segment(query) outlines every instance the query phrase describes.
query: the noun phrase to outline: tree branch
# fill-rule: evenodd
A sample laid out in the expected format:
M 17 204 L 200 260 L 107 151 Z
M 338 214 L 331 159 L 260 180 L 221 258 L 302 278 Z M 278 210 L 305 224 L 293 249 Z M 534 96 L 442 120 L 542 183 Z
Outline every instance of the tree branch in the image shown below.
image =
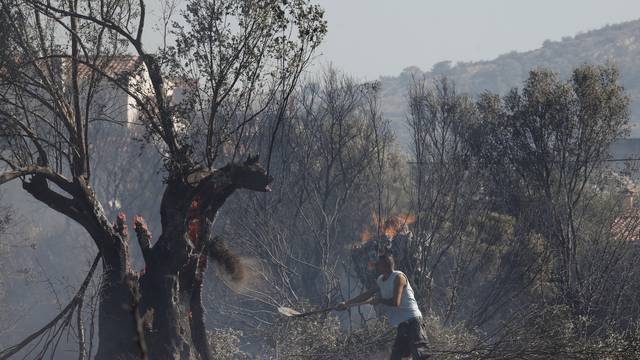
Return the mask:
M 29 165 L 24 167 L 17 168 L 0 174 L 0 185 L 20 177 L 31 175 L 40 175 L 53 182 L 62 189 L 69 193 L 71 195 L 75 195 L 75 190 L 71 181 L 59 174 L 55 172 L 48 166 Z
M 100 251 L 96 256 L 88 273 L 74 297 L 69 303 L 56 317 L 43 327 L 30 335 L 18 344 L 9 347 L 0 351 L 0 360 L 4 360 L 8 359 L 42 336 L 47 334 L 46 333 L 57 326 L 58 322 L 70 314 L 73 315 L 74 310 L 82 301 L 85 292 L 92 278 L 101 257 Z M 48 344 L 51 344 L 53 339 L 49 339 L 50 341 L 45 342 L 43 351 L 46 351 Z M 69 324 L 63 324 L 64 327 Z
M 150 259 L 151 255 L 151 243 L 152 235 L 144 219 L 140 216 L 134 216 L 133 219 L 134 225 L 134 229 L 136 233 L 137 239 L 142 252 L 143 257 L 145 261 L 145 264 L 149 264 Z

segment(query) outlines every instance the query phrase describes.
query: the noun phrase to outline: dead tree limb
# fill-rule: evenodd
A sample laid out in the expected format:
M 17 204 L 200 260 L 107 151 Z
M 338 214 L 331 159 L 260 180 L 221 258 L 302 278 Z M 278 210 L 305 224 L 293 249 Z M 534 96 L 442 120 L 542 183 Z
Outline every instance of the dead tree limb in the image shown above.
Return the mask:
M 74 312 L 81 304 L 86 290 L 93 276 L 102 254 L 98 252 L 88 273 L 75 295 L 66 307 L 53 319 L 47 324 L 37 331 L 26 337 L 24 340 L 17 344 L 0 351 L 0 360 L 4 360 L 8 359 L 22 350 L 43 336 L 46 338 L 39 353 L 44 355 L 49 348 L 57 343 L 59 338 L 62 334 L 64 329 L 70 325 L 70 321 Z M 29 352 L 32 353 L 41 341 L 40 339 Z M 59 325 L 61 319 L 63 323 Z

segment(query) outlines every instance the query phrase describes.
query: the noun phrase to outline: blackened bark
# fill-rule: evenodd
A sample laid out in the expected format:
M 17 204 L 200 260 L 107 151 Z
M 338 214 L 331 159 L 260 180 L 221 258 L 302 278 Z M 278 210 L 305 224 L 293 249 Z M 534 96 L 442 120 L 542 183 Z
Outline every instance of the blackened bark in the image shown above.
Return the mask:
M 192 186 L 179 181 L 170 181 L 167 185 L 161 205 L 162 234 L 156 244 L 147 251 L 148 262 L 141 282 L 142 294 L 142 312 L 153 309 L 154 315 L 152 331 L 147 333 L 150 359 L 210 359 L 211 355 L 206 340 L 206 333 L 202 300 L 202 278 L 206 265 L 206 256 L 203 256 L 203 238 L 208 237 L 210 227 L 219 209 L 236 188 L 223 174 L 219 174 L 216 178 L 215 186 Z M 191 232 L 190 226 L 196 226 L 195 230 Z
M 137 315 L 132 307 L 132 300 L 135 296 L 129 283 L 130 277 L 128 246 L 128 236 L 126 228 L 124 214 L 119 214 L 117 221 L 110 230 L 104 229 L 110 234 L 111 238 L 105 238 L 100 241 L 103 246 L 103 280 L 101 288 L 99 319 L 99 329 L 100 339 L 96 359 L 113 359 L 119 357 L 127 358 L 128 357 L 137 356 L 138 352 L 135 340 L 137 339 L 136 328 L 132 326 L 123 326 L 123 324 L 133 324 Z M 103 216 L 102 209 L 97 207 L 96 213 Z
M 136 337 L 134 326 L 129 325 L 134 323 L 134 319 L 131 307 L 131 300 L 132 296 L 129 288 L 118 275 L 111 274 L 105 274 L 101 291 L 99 318 L 99 345 L 95 359 L 102 360 L 121 358 L 132 358 L 136 356 L 137 352 L 135 341 Z
M 22 183 L 24 188 L 37 199 L 73 219 L 85 228 L 99 248 L 103 261 L 103 281 L 101 287 L 99 307 L 99 343 L 96 359 L 126 359 L 137 358 L 147 350 L 149 359 L 209 360 L 215 358 L 208 346 L 202 291 L 208 256 L 232 271 L 232 278 L 238 279 L 241 273 L 238 261 L 222 242 L 212 240 L 212 225 L 219 210 L 234 191 L 242 188 L 257 191 L 270 191 L 268 186 L 272 179 L 257 162 L 256 156 L 241 164 L 230 164 L 216 171 L 199 170 L 198 176 L 171 180 L 167 183 L 161 204 L 162 233 L 155 244 L 151 244 L 151 235 L 142 218 L 134 218 L 135 229 L 145 262 L 145 271 L 139 274 L 132 272 L 129 263 L 129 241 L 124 214 L 120 214 L 115 224 L 110 224 L 95 194 L 82 175 L 60 186 L 71 197 L 63 196 L 49 188 L 46 177 L 37 175 Z M 140 335 L 144 327 L 144 337 Z
M 190 344 L 190 329 L 188 321 L 188 310 L 182 297 L 179 278 L 184 265 L 189 259 L 189 245 L 185 240 L 185 214 L 188 208 L 191 189 L 178 181 L 168 183 L 161 204 L 161 213 L 162 233 L 157 242 L 148 253 L 149 261 L 146 265 L 146 271 L 141 281 L 142 297 L 141 303 L 143 311 L 153 309 L 154 315 L 152 329 L 146 336 L 150 344 L 149 353 L 151 359 L 194 359 Z
M 205 252 L 198 259 L 198 264 L 197 262 L 190 303 L 191 307 L 191 330 L 193 342 L 196 349 L 202 360 L 208 360 L 212 359 L 212 355 L 208 345 L 206 329 L 204 321 L 204 307 L 202 301 L 202 293 L 204 277 L 203 277 L 207 267 L 208 259 Z
M 188 310 L 185 305 L 180 292 L 178 276 L 165 274 L 152 279 L 153 283 L 143 293 L 142 304 L 154 309 L 153 329 L 145 335 L 148 342 L 149 354 L 150 359 L 196 359 L 191 345 L 190 336 L 190 330 L 188 318 Z M 150 276 L 148 272 L 144 276 Z
M 23 181 L 23 188 L 33 196 L 55 210 L 66 215 L 77 222 L 86 229 L 98 247 L 102 255 L 103 263 L 103 279 L 100 291 L 99 316 L 99 327 L 100 339 L 96 359 L 113 359 L 119 357 L 128 358 L 135 350 L 132 340 L 134 336 L 133 328 L 121 325 L 132 322 L 132 314 L 129 309 L 131 293 L 124 280 L 128 272 L 128 245 L 125 237 L 110 225 L 102 208 L 90 187 L 85 183 L 83 178 L 75 178 L 73 183 L 66 184 L 64 189 L 72 198 L 61 195 L 50 189 L 46 178 L 37 174 L 29 181 Z

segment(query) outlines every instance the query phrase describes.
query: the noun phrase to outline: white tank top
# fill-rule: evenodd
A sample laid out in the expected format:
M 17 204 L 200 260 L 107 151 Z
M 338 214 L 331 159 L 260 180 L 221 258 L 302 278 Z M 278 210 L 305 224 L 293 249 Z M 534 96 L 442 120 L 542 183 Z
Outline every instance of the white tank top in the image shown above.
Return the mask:
M 407 279 L 407 283 L 403 290 L 400 306 L 396 307 L 388 306 L 384 305 L 382 306 L 388 318 L 390 325 L 397 326 L 401 323 L 410 319 L 422 316 L 414 296 L 414 293 Z M 393 271 L 385 281 L 381 274 L 376 281 L 383 299 L 391 299 L 393 296 L 393 292 L 395 285 L 395 281 L 398 276 L 406 276 L 400 271 Z

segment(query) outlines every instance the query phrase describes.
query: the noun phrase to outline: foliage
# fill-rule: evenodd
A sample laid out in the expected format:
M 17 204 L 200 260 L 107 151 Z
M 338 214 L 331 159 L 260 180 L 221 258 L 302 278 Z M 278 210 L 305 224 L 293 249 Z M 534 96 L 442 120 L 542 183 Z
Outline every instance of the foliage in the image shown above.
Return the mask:
M 240 349 L 241 339 L 243 336 L 243 332 L 231 329 L 215 329 L 215 330 L 207 332 L 208 338 L 208 343 L 212 350 L 217 354 L 215 359 L 224 360 L 235 360 L 250 359 L 251 357 Z
M 275 358 L 292 359 L 297 358 L 320 359 L 371 359 L 381 352 L 385 352 L 392 340 L 392 329 L 384 324 L 375 321 L 369 322 L 364 326 L 347 333 L 342 331 L 339 319 L 334 316 L 311 317 L 300 319 L 283 319 L 274 325 L 265 336 L 266 341 L 269 346 L 265 353 L 265 358 Z
M 343 110 L 353 101 L 354 88 L 348 83 L 336 88 L 329 81 L 318 90 L 307 84 L 302 90 L 326 96 L 299 98 L 307 114 L 297 126 L 283 132 L 290 137 L 276 143 L 275 174 L 284 187 L 276 190 L 275 202 L 256 200 L 245 202 L 240 211 L 257 219 L 250 232 L 246 226 L 230 232 L 251 258 L 255 282 L 247 286 L 243 308 L 270 311 L 264 304 L 302 304 L 300 308 L 320 308 L 349 295 L 343 288 L 363 279 L 353 276 L 354 261 L 367 261 L 359 256 L 346 257 L 351 247 L 340 248 L 341 238 L 357 239 L 357 225 L 371 221 L 361 213 L 383 213 L 408 211 L 416 217 L 407 234 L 409 250 L 396 266 L 407 273 L 424 313 L 434 359 L 589 358 L 596 356 L 617 356 L 612 333 L 633 344 L 632 333 L 636 323 L 633 301 L 638 282 L 633 278 L 636 252 L 628 239 L 616 237 L 609 231 L 613 222 L 628 209 L 621 192 L 629 183 L 609 174 L 604 162 L 610 143 L 625 134 L 628 100 L 617 83 L 615 68 L 583 66 L 566 82 L 552 72 L 534 71 L 522 89 L 503 96 L 486 94 L 476 100 L 456 92 L 452 83 L 444 79 L 432 85 L 418 80 L 410 92 L 409 126 L 412 132 L 414 162 L 409 170 L 393 148 L 385 146 L 382 167 L 375 157 L 367 159 L 369 172 L 354 177 L 324 160 L 326 153 L 335 149 L 337 158 L 341 158 L 340 136 L 333 138 L 330 131 L 349 133 L 351 126 L 365 120 L 351 138 L 358 144 L 375 144 L 371 115 Z M 244 335 L 254 340 L 270 337 L 265 353 L 287 357 L 332 358 L 356 355 L 366 338 L 386 333 L 370 312 L 354 312 L 341 323 L 329 315 L 303 321 L 278 319 L 245 309 L 237 316 L 261 329 Z M 570 282 L 560 236 L 570 236 L 576 249 L 572 267 L 578 276 Z M 342 289 L 332 286 L 316 287 L 312 293 L 306 286 L 309 277 L 332 280 L 343 275 Z M 380 148 L 353 147 L 346 141 L 342 147 L 350 154 L 379 153 Z M 353 189 L 337 209 L 338 190 L 353 180 Z M 328 258 L 344 267 L 326 267 L 316 257 L 328 248 Z M 335 226 L 326 227 L 327 214 L 337 214 Z M 322 189 L 328 189 L 327 207 L 322 208 Z M 266 217 L 262 212 L 264 205 L 279 215 Z M 380 349 L 388 348 L 390 339 L 380 341 Z M 239 307 L 220 307 L 221 312 L 235 310 Z M 366 356 L 375 357 L 385 353 L 373 351 Z M 227 230 L 239 225 L 232 219 Z M 352 346 L 338 339 L 351 339 Z
M 300 296 L 315 303 L 329 304 L 341 298 L 340 275 L 349 260 L 349 249 L 358 239 L 363 224 L 368 223 L 372 213 L 376 211 L 378 171 L 374 167 L 379 152 L 384 162 L 393 161 L 395 169 L 404 166 L 401 158 L 391 147 L 392 138 L 373 103 L 378 93 L 370 84 L 360 84 L 334 69 L 329 69 L 321 78 L 301 85 L 290 103 L 289 112 L 290 120 L 283 124 L 282 133 L 274 144 L 271 174 L 275 177 L 273 191 L 265 198 L 248 195 L 244 201 L 238 202 L 225 218 L 229 221 L 226 229 L 241 251 L 260 263 L 256 266 L 261 276 L 265 277 L 264 291 L 270 292 L 278 289 L 270 298 L 258 297 L 275 306 L 298 301 Z M 402 171 L 386 175 L 386 180 L 401 177 Z M 265 207 L 270 208 L 269 213 L 264 212 Z M 256 230 L 249 230 L 248 223 Z
M 625 300 L 637 286 L 633 278 L 635 250 L 626 237 L 613 234 L 611 227 L 621 214 L 635 214 L 636 209 L 620 198 L 621 183 L 603 179 L 610 144 L 626 134 L 629 101 L 618 82 L 618 72 L 612 67 L 586 65 L 576 69 L 568 81 L 560 80 L 557 74 L 543 70 L 532 71 L 522 90 L 515 89 L 504 96 L 485 93 L 476 101 L 459 94 L 445 78 L 429 88 L 418 79 L 410 93 L 410 124 L 413 135 L 413 150 L 417 160 L 413 178 L 416 240 L 412 259 L 400 266 L 408 269 L 419 294 L 431 297 L 430 308 L 444 327 L 443 333 L 454 329 L 476 343 L 467 345 L 467 350 L 453 349 L 449 355 L 465 358 L 535 358 L 591 357 L 598 352 L 596 343 L 604 344 L 609 333 L 630 334 L 637 319 L 621 316 L 620 306 L 633 315 L 633 305 Z M 603 346 L 603 354 L 613 354 L 617 350 Z M 629 222 L 630 234 L 639 224 Z M 427 281 L 420 281 L 425 272 L 430 275 Z

